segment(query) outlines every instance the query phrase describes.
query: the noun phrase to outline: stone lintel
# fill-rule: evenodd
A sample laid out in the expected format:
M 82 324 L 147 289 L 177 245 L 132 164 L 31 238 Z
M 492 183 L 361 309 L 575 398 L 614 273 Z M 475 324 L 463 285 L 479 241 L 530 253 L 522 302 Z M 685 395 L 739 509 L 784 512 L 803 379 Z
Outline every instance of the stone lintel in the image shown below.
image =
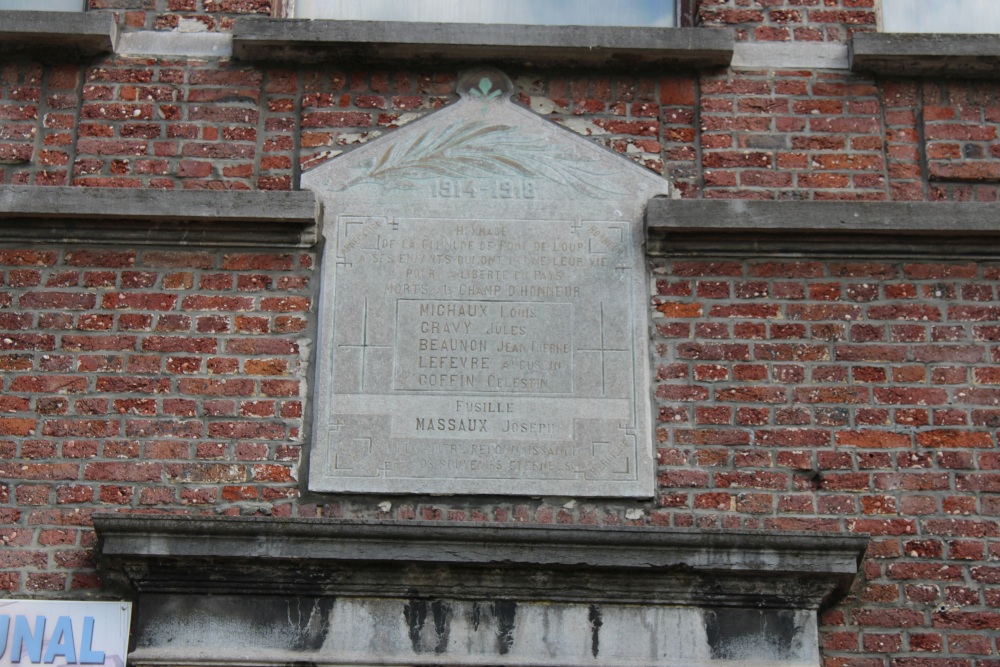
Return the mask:
M 755 252 L 783 251 L 813 253 L 837 253 L 849 248 L 855 254 L 949 254 L 972 255 L 996 254 L 1000 249 L 1000 206 L 988 203 L 924 202 L 781 202 L 734 200 L 677 200 L 657 196 L 647 204 L 646 221 L 651 253 L 656 254 L 673 248 L 703 251 L 708 249 L 746 251 L 747 243 L 753 243 Z
M 118 42 L 116 54 L 126 56 L 144 56 L 203 58 L 230 58 L 232 54 L 232 34 L 217 32 L 191 32 L 148 30 L 137 30 L 123 33 Z
M 121 575 L 139 594 L 156 593 L 361 596 L 366 597 L 432 597 L 664 604 L 815 609 L 848 588 L 867 544 L 867 538 L 795 534 L 725 533 L 632 528 L 512 527 L 435 523 L 365 522 L 247 517 L 180 517 L 101 514 L 94 516 L 104 570 Z
M 735 69 L 778 69 L 782 68 L 821 69 L 848 69 L 849 63 L 847 44 L 839 44 L 772 42 L 740 42 L 735 45 L 731 66 Z
M 86 58 L 112 52 L 119 32 L 112 12 L 65 12 L 0 10 L 0 55 L 29 54 L 33 57 L 45 60 L 63 61 L 78 58 Z
M 526 66 L 566 65 L 576 67 L 619 67 L 672 66 L 701 68 L 725 66 L 731 61 L 734 45 L 734 33 L 728 29 L 567 26 L 544 26 L 386 22 L 286 19 L 237 18 L 234 28 L 234 56 L 246 60 L 272 60 L 299 63 L 318 62 L 342 58 L 363 58 L 370 61 L 430 61 L 511 63 Z
M 312 193 L 299 191 L 174 191 L 170 190 L 58 187 L 0 186 L 0 242 L 51 242 L 204 245 L 309 247 L 316 242 L 319 205 Z
M 986 34 L 920 34 L 898 33 L 860 33 L 853 36 L 850 47 L 850 69 L 892 76 L 921 76 L 975 78 L 997 78 L 1000 71 L 1000 35 Z

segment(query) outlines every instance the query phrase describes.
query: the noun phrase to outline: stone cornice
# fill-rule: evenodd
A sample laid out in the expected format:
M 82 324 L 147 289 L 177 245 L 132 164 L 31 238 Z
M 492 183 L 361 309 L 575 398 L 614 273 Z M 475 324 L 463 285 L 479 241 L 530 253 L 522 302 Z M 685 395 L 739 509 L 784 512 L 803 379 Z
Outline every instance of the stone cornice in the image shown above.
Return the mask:
M 997 78 L 1000 73 L 1000 35 L 986 34 L 919 34 L 897 33 L 858 33 L 853 36 L 850 45 L 850 66 L 852 70 L 895 76 L 915 76 L 977 78 Z
M 186 191 L 100 188 L 0 186 L 0 242 L 46 242 L 202 245 L 308 247 L 316 242 L 319 206 L 312 193 L 297 191 Z
M 512 63 L 523 66 L 626 67 L 632 69 L 645 66 L 701 68 L 729 65 L 734 47 L 734 33 L 730 29 L 499 25 L 242 18 L 236 20 L 233 32 L 235 57 L 243 59 L 292 62 L 297 64 L 343 58 L 362 59 L 372 62 L 400 62 L 429 61 Z
M 188 517 L 103 514 L 94 516 L 103 567 L 139 592 L 357 595 L 382 597 L 429 596 L 682 604 L 814 609 L 850 586 L 867 543 L 867 538 L 793 534 L 731 533 L 630 528 L 584 528 L 553 526 L 510 527 L 436 523 L 363 522 L 245 517 Z
M 118 29 L 114 15 L 110 12 L 64 12 L 0 10 L 0 57 L 24 54 L 47 61 L 62 61 L 90 57 L 112 52 L 116 44 Z
M 735 200 L 680 200 L 659 197 L 649 200 L 645 214 L 651 253 L 688 249 L 699 252 L 711 249 L 744 253 L 752 246 L 754 252 L 837 253 L 847 250 L 856 254 L 875 254 L 994 255 L 1000 251 L 1000 205 L 987 203 L 759 201 Z

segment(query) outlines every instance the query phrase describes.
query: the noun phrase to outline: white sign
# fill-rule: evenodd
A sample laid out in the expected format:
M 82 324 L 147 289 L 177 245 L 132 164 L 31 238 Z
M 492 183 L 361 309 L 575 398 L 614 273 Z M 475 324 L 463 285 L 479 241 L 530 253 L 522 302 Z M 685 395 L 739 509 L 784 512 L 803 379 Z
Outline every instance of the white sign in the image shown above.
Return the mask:
M 57 667 L 72 665 L 105 665 L 109 667 L 125 667 L 128 644 L 131 602 L 34 601 L 0 600 L 0 667 L 43 665 Z

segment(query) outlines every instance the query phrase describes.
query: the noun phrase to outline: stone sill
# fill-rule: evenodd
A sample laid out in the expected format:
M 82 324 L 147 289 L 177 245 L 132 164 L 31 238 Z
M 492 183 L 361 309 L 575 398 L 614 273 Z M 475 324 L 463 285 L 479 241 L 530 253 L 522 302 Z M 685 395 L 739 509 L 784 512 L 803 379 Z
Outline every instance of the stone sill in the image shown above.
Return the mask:
M 118 34 L 118 28 L 113 14 L 109 12 L 61 12 L 0 10 L 0 56 L 29 55 L 48 61 L 63 61 L 88 58 L 114 51 Z
M 703 252 L 708 249 L 746 253 L 750 247 L 753 252 L 836 254 L 846 250 L 854 254 L 956 255 L 995 255 L 1000 252 L 1000 205 L 985 203 L 866 202 L 707 200 L 675 200 L 657 196 L 647 205 L 646 220 L 651 254 L 689 250 Z
M 978 78 L 1000 78 L 1000 35 L 986 34 L 920 34 L 898 33 L 860 33 L 853 36 L 850 46 L 850 68 L 855 71 L 861 71 L 890 76 L 912 76 Z
M 319 206 L 312 193 L 297 191 L 191 191 L 66 187 L 0 186 L 0 242 L 46 242 L 202 245 L 308 247 L 316 243 Z
M 514 599 L 609 600 L 620 603 L 744 605 L 815 609 L 849 589 L 865 550 L 868 538 L 803 534 L 721 533 L 640 528 L 535 527 L 481 526 L 427 522 L 355 522 L 318 519 L 254 517 L 179 517 L 156 515 L 95 514 L 102 569 L 140 593 L 188 591 L 199 594 L 243 594 L 281 590 L 283 594 L 406 596 L 419 579 L 421 595 L 437 596 L 456 592 L 447 587 L 461 580 L 462 595 Z M 446 585 L 445 571 L 480 574 L 459 577 Z
M 344 58 L 410 63 L 414 60 L 432 61 L 509 63 L 521 66 L 559 65 L 577 67 L 670 67 L 703 68 L 728 66 L 734 47 L 734 33 L 730 29 L 498 25 L 238 18 L 234 26 L 234 56 L 240 59 L 308 63 Z

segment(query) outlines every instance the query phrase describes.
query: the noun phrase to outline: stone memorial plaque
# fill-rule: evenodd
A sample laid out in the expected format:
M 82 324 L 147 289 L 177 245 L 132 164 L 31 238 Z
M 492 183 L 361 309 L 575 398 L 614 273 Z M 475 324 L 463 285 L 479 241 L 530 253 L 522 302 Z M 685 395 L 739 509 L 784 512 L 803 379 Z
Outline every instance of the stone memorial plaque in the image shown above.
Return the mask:
M 370 493 L 484 494 L 647 497 L 653 495 L 655 466 L 649 391 L 648 283 L 643 250 L 643 211 L 648 198 L 669 192 L 664 179 L 510 101 L 511 83 L 495 70 L 479 70 L 462 79 L 460 101 L 308 172 L 301 180 L 324 201 L 324 241 L 310 483 L 311 490 Z

